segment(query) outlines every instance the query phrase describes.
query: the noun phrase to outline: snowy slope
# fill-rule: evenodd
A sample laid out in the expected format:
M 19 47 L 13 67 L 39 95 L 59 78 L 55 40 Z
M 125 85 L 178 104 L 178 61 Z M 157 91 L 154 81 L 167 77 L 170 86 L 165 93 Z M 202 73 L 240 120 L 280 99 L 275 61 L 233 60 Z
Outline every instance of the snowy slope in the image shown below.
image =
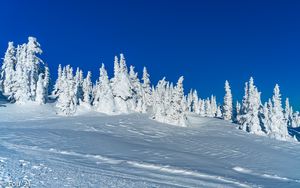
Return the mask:
M 191 127 L 185 128 L 158 123 L 149 119 L 148 115 L 134 114 L 128 115 L 108 116 L 93 112 L 80 113 L 73 117 L 62 117 L 56 115 L 51 104 L 42 106 L 32 105 L 22 106 L 7 104 L 2 104 L 0 108 L 0 184 L 3 188 L 10 182 L 25 182 L 29 180 L 32 187 L 187 187 L 300 187 L 300 143 L 283 142 L 245 133 L 236 129 L 235 125 L 222 120 L 189 116 Z

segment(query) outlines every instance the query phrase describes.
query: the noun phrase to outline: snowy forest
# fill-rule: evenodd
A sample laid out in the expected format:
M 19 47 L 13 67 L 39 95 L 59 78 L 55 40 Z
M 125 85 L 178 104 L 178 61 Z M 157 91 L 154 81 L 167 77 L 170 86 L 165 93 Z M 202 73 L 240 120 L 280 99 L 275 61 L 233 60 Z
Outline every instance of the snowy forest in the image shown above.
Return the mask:
M 261 100 L 261 93 L 255 85 L 252 77 L 245 84 L 245 88 L 243 100 L 234 102 L 229 82 L 225 80 L 225 94 L 222 102 L 218 103 L 216 97 L 213 95 L 207 98 L 200 98 L 195 90 L 185 93 L 183 85 L 184 77 L 180 77 L 175 85 L 164 78 L 160 80 L 157 84 L 152 84 L 146 67 L 144 67 L 141 77 L 134 69 L 134 66 L 127 67 L 126 60 L 122 53 L 114 58 L 114 73 L 112 77 L 109 76 L 103 63 L 99 70 L 99 78 L 93 84 L 91 72 L 84 73 L 79 67 L 75 71 L 71 65 L 63 66 L 59 64 L 58 71 L 58 77 L 53 85 L 50 84 L 50 72 L 48 66 L 40 57 L 42 53 L 41 47 L 36 38 L 30 36 L 27 43 L 15 46 L 13 42 L 9 42 L 8 47 L 5 53 L 1 69 L 1 93 L 9 102 L 21 105 L 28 103 L 36 103 L 41 105 L 52 102 L 58 115 L 69 116 L 76 115 L 76 111 L 80 108 L 87 109 L 110 115 L 133 113 L 147 113 L 154 120 L 164 123 L 185 127 L 189 125 L 189 121 L 187 115 L 191 113 L 206 117 L 218 118 L 238 124 L 239 129 L 254 134 L 266 136 L 281 140 L 297 140 L 291 137 L 288 131 L 288 127 L 298 127 L 300 124 L 300 119 L 299 112 L 294 112 L 288 98 L 282 99 L 279 85 L 275 85 L 272 97 L 267 101 L 263 103 Z

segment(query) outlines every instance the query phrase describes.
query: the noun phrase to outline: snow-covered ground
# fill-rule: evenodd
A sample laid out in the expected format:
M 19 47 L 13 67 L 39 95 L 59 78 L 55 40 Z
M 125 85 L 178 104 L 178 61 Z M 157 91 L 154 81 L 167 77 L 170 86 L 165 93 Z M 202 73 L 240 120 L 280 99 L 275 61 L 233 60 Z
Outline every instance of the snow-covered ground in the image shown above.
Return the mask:
M 1 104 L 0 112 L 0 187 L 4 187 L 12 183 L 29 184 L 33 187 L 152 187 L 300 187 L 300 143 L 283 142 L 264 137 L 252 135 L 236 129 L 236 125 L 217 119 L 189 116 L 190 127 L 184 128 L 155 122 L 146 115 L 139 114 L 108 116 L 89 111 L 83 112 L 73 117 L 64 117 L 56 115 L 51 104 L 41 106 L 35 105 L 22 106 L 7 104 Z

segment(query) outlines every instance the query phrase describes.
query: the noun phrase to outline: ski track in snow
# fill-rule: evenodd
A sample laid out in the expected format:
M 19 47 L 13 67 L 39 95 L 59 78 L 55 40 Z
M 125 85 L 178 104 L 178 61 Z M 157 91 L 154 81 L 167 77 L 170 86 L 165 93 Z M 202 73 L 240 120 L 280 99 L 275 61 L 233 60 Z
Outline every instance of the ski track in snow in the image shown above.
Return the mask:
M 295 167 L 300 166 L 300 147 L 298 143 L 282 142 L 263 137 L 247 134 L 236 129 L 234 125 L 217 119 L 205 118 L 200 118 L 196 116 L 189 116 L 192 127 L 186 128 L 167 125 L 150 120 L 148 116 L 138 114 L 111 116 L 107 116 L 95 113 L 85 114 L 73 117 L 61 117 L 57 116 L 47 108 L 41 110 L 33 109 L 17 111 L 8 105 L 8 109 L 0 107 L 0 113 L 4 115 L 0 122 L 0 187 L 4 187 L 10 182 L 22 182 L 29 181 L 32 187 L 300 187 L 300 170 Z M 12 112 L 16 112 L 12 118 Z M 38 112 L 38 116 L 33 115 Z

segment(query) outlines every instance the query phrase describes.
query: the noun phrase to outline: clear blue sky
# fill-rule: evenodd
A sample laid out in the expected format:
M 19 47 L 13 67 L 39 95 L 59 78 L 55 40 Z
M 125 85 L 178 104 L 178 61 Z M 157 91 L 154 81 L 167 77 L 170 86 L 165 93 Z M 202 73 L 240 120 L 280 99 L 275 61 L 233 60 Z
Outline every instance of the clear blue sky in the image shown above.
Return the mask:
M 84 71 L 93 70 L 94 78 L 98 77 L 98 68 L 103 61 L 112 74 L 114 54 L 124 53 L 128 64 L 134 64 L 137 70 L 141 71 L 143 66 L 147 66 L 154 83 L 164 76 L 169 80 L 175 82 L 180 75 L 185 75 L 185 89 L 197 88 L 201 97 L 206 97 L 213 93 L 217 95 L 220 102 L 224 92 L 224 82 L 227 78 L 230 81 L 235 99 L 240 99 L 243 94 L 244 83 L 252 74 L 264 100 L 271 95 L 275 83 L 279 83 L 284 97 L 289 96 L 293 105 L 300 110 L 300 86 L 299 82 L 300 66 L 300 1 L 265 1 L 261 0 L 241 1 L 218 1 L 214 0 L 208 1 L 195 0 L 173 1 L 152 0 L 147 1 L 135 0 L 122 1 L 60 0 L 1 0 L 0 5 L 0 51 L 3 57 L 8 41 L 22 43 L 27 41 L 27 36 L 31 35 L 37 37 L 44 51 L 42 58 L 48 63 L 55 78 L 58 64 L 70 64 L 75 67 L 80 66 Z

